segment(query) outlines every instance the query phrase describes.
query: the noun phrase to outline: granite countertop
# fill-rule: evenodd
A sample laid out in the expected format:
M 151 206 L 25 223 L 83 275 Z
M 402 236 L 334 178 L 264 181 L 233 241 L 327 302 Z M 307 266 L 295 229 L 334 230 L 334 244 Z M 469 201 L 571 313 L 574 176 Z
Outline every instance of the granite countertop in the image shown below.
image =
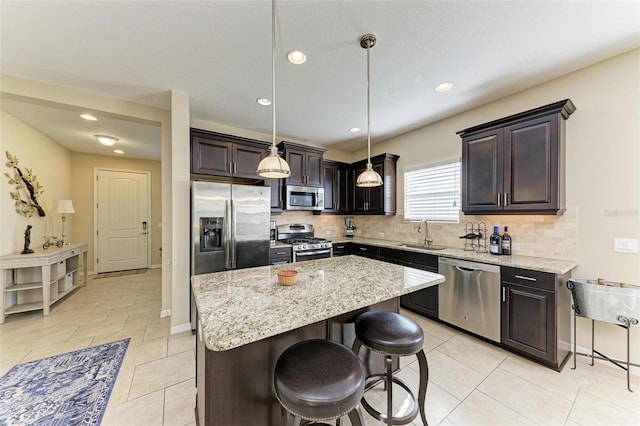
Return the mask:
M 224 351 L 270 337 L 285 332 L 444 282 L 442 275 L 362 257 L 351 255 L 289 264 L 258 267 L 193 276 L 191 280 L 195 300 L 202 326 L 203 337 L 207 348 L 214 351 Z M 294 269 L 300 272 L 297 284 L 289 287 L 278 285 L 277 272 L 286 269 Z
M 406 242 L 357 237 L 341 237 L 339 238 L 332 238 L 332 242 L 351 242 L 395 249 L 431 254 L 440 257 L 446 257 L 497 265 L 558 274 L 564 274 L 572 270 L 577 267 L 577 262 L 571 261 L 517 255 L 505 256 L 498 256 L 487 253 L 478 253 L 471 251 L 466 251 L 461 248 L 452 248 L 446 247 L 441 250 L 428 250 L 410 247 L 399 247 Z

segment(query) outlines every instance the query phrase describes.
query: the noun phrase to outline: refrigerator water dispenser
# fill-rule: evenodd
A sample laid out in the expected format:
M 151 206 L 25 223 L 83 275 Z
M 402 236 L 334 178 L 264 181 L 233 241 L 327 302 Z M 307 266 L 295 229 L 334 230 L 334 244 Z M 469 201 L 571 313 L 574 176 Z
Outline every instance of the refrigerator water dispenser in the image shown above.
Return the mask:
M 222 238 L 223 230 L 223 217 L 200 217 L 200 251 L 203 252 L 223 250 Z

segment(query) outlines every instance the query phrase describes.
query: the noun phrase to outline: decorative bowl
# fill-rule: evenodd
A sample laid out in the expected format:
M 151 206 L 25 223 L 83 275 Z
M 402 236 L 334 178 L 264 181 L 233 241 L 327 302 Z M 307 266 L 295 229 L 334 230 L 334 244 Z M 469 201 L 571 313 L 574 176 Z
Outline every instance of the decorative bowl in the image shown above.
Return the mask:
M 278 272 L 278 278 L 280 285 L 287 286 L 295 285 L 298 279 L 298 271 L 294 270 L 283 270 Z

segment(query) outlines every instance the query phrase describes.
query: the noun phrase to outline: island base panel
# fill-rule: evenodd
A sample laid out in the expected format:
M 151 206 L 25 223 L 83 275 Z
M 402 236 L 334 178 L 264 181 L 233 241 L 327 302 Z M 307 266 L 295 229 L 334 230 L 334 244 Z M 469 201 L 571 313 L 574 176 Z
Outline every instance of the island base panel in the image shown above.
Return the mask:
M 316 323 L 227 351 L 212 351 L 207 349 L 203 350 L 205 359 L 204 394 L 202 396 L 200 379 L 197 384 L 198 389 L 197 412 L 200 426 L 221 425 L 227 426 L 236 425 L 286 425 L 286 415 L 276 398 L 273 383 L 273 373 L 277 359 L 287 348 L 300 341 L 317 338 L 327 339 L 326 320 Z
M 368 310 L 382 310 L 399 312 L 399 298 L 394 298 L 374 305 L 344 314 L 265 339 L 226 351 L 212 351 L 206 348 L 203 341 L 197 338 L 196 381 L 197 392 L 196 409 L 196 419 L 199 426 L 270 425 L 278 426 L 286 424 L 286 413 L 277 401 L 273 384 L 273 373 L 277 359 L 287 348 L 300 341 L 317 338 L 336 340 L 350 347 L 353 342 L 353 337 L 349 338 L 349 331 L 357 315 Z M 384 371 L 384 357 L 371 353 L 366 360 L 367 370 L 372 373 Z M 394 371 L 399 368 L 397 358 L 393 364 Z

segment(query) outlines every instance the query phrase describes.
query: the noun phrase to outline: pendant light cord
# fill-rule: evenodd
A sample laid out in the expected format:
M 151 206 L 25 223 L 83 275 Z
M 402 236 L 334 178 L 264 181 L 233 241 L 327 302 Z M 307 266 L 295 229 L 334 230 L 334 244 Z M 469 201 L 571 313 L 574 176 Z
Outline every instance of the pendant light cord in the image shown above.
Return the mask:
M 368 164 L 371 165 L 370 156 L 371 158 L 370 149 L 371 144 L 370 137 L 371 134 L 370 129 L 370 66 L 369 53 L 371 45 L 371 41 L 367 41 L 367 132 L 368 160 Z
M 275 147 L 276 145 L 276 112 L 275 108 L 276 104 L 276 74 L 275 53 L 275 0 L 272 0 L 272 146 Z

